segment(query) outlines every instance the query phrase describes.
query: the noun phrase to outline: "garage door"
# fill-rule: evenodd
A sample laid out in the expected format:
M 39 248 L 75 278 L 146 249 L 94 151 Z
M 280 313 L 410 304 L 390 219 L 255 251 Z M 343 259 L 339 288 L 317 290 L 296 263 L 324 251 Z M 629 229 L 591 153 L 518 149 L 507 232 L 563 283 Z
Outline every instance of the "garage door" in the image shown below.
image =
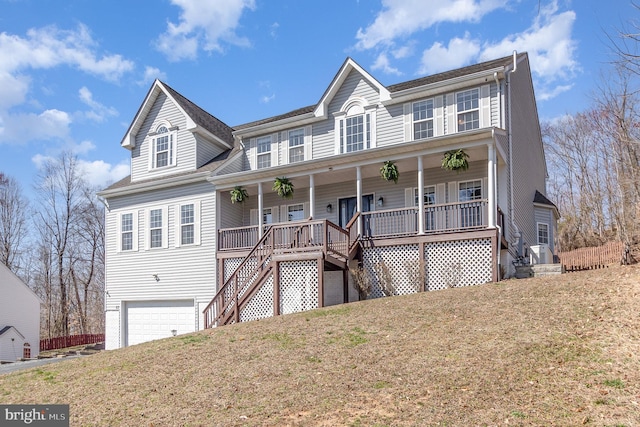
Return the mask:
M 126 345 L 133 345 L 157 339 L 169 337 L 173 335 L 173 329 L 178 334 L 182 334 L 195 331 L 195 313 L 193 300 L 175 300 L 173 301 L 143 301 L 127 302 L 126 307 Z

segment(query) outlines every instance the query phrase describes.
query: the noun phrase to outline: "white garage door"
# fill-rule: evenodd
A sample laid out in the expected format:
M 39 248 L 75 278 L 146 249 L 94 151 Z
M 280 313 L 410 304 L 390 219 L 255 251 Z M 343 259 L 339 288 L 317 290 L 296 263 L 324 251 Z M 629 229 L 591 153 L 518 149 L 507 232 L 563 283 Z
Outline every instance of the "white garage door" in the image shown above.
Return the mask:
M 175 330 L 177 334 L 182 334 L 195 331 L 195 312 L 193 300 L 174 300 L 172 301 L 142 301 L 128 302 L 126 305 L 126 345 L 133 345 L 153 340 L 172 336 L 172 331 Z

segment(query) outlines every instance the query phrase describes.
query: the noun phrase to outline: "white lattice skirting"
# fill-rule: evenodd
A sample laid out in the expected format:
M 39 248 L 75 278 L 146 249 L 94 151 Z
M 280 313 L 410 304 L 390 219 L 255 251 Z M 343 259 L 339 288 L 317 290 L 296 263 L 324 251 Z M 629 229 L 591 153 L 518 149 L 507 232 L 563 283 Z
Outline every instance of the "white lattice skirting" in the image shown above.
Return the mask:
M 418 292 L 421 288 L 425 290 L 436 290 L 487 283 L 492 281 L 492 243 L 490 238 L 481 239 L 426 243 L 424 250 L 424 259 L 420 259 L 419 248 L 418 244 L 365 248 L 363 254 L 363 265 L 372 283 L 372 289 L 369 298 L 375 298 L 392 295 L 403 295 Z

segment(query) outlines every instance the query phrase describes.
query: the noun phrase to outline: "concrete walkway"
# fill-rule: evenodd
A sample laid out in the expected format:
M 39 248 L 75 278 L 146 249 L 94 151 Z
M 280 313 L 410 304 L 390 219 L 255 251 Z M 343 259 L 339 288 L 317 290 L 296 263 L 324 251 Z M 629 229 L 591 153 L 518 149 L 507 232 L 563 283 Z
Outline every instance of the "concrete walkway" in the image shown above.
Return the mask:
M 37 359 L 33 360 L 21 361 L 5 364 L 0 365 L 0 375 L 6 374 L 41 366 L 49 364 L 55 363 L 86 356 L 76 355 L 70 355 L 65 357 L 55 358 Z

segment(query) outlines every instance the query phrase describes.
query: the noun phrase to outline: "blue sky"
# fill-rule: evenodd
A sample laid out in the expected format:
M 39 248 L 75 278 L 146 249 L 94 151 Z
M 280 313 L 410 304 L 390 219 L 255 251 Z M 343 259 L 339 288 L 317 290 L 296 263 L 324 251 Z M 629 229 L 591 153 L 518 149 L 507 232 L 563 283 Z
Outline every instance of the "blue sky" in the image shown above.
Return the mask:
M 120 147 L 120 142 L 155 77 L 160 79 L 231 126 L 290 111 L 317 102 L 348 55 L 387 85 L 511 54 L 513 50 L 529 52 L 541 121 L 586 109 L 611 56 L 606 33 L 615 34 L 636 11 L 627 0 L 407 0 L 326 0 L 320 1 L 274 0 L 109 0 L 0 0 L 0 171 L 17 178 L 28 196 L 42 160 L 68 149 L 78 154 L 90 183 L 102 187 L 129 174 L 129 152 Z

